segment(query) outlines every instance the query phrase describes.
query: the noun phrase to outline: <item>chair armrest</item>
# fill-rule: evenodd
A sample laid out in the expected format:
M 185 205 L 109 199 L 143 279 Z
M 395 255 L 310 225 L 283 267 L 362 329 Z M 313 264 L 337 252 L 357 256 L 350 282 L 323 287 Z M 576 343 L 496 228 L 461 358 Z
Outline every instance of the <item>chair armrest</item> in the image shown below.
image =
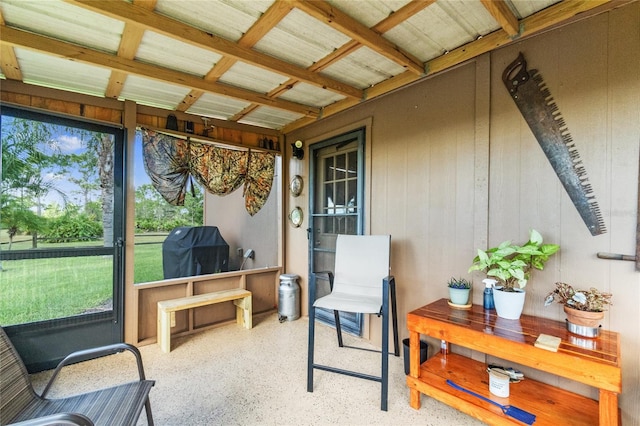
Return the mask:
M 74 363 L 104 356 L 111 355 L 125 351 L 129 351 L 135 356 L 138 370 L 139 377 L 140 381 L 146 380 L 140 352 L 135 346 L 127 343 L 117 343 L 113 344 L 74 352 L 65 357 L 57 366 L 52 376 L 40 396 L 43 398 L 47 395 L 59 373 L 64 366 Z
M 94 426 L 94 423 L 89 418 L 81 414 L 75 413 L 59 413 L 50 415 L 27 420 L 15 423 L 11 423 L 10 426 L 37 426 L 60 425 Z

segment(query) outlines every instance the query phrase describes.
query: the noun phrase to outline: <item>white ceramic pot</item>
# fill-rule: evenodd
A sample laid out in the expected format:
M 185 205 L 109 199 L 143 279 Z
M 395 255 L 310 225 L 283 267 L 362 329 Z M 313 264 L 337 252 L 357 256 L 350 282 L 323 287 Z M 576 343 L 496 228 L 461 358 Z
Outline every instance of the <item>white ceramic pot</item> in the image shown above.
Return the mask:
M 513 292 L 502 291 L 500 287 L 495 287 L 493 293 L 494 301 L 497 315 L 502 318 L 515 320 L 520 318 L 524 305 L 526 291 L 519 289 L 517 289 Z

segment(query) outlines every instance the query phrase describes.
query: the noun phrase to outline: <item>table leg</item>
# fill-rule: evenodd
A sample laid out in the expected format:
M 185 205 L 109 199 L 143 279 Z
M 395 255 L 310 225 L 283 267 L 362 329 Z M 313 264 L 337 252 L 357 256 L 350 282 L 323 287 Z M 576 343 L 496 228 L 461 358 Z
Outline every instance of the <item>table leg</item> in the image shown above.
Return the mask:
M 419 378 L 420 360 L 420 334 L 414 331 L 409 331 L 410 347 L 410 376 L 415 378 Z M 417 389 L 411 388 L 410 391 L 410 404 L 412 408 L 416 409 L 420 409 L 421 403 L 420 397 L 421 399 L 420 393 Z
M 620 420 L 618 417 L 618 395 L 613 392 L 601 389 L 599 397 L 599 425 L 620 425 Z

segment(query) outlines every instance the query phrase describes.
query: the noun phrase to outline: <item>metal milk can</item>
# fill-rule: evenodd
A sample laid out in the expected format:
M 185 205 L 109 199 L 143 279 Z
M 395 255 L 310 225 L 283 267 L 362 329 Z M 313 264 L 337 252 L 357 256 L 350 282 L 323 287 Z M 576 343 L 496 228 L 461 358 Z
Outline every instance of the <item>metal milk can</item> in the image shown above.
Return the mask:
M 297 320 L 300 316 L 300 287 L 297 281 L 300 276 L 293 274 L 282 274 L 280 277 L 280 282 L 278 296 L 278 306 L 279 320 L 280 322 Z

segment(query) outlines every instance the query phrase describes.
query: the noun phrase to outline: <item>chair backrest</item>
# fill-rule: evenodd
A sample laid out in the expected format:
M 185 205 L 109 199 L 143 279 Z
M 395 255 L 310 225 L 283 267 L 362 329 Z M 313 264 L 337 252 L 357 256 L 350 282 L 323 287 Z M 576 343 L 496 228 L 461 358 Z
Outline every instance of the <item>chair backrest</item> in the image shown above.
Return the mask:
M 343 293 L 352 294 L 356 296 L 372 296 L 379 297 L 382 301 L 382 279 L 389 275 L 390 267 L 390 235 L 337 235 L 336 248 L 333 291 Z
M 38 398 L 33 389 L 25 366 L 4 330 L 0 326 L 0 424 L 7 424 L 27 405 L 32 401 Z

